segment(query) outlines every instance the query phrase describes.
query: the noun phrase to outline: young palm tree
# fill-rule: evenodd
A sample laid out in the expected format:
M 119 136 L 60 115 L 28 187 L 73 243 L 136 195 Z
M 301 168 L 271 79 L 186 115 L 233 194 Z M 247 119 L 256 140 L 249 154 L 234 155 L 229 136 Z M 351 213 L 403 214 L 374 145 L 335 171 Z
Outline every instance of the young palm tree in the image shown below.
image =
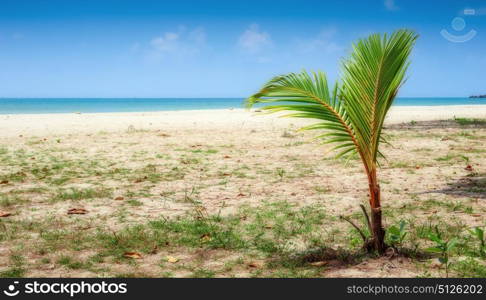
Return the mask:
M 379 150 L 379 144 L 384 141 L 381 133 L 386 115 L 405 79 L 405 75 L 409 65 L 409 57 L 417 38 L 416 34 L 408 30 L 398 30 L 389 35 L 374 34 L 353 44 L 353 50 L 349 58 L 342 62 L 342 78 L 330 89 L 325 75 L 321 72 L 309 74 L 304 72 L 298 74 L 292 73 L 274 78 L 264 85 L 260 91 L 246 99 L 248 108 L 257 103 L 271 103 L 262 108 L 268 113 L 291 111 L 286 117 L 292 117 L 316 119 L 317 123 L 301 128 L 301 130 L 327 130 L 317 137 L 334 145 L 333 149 L 337 151 L 337 157 L 348 157 L 359 155 L 368 179 L 369 186 L 371 221 L 369 225 L 372 236 L 368 247 L 381 253 L 385 252 L 385 230 L 382 224 L 380 189 L 377 177 L 377 158 L 382 155 Z

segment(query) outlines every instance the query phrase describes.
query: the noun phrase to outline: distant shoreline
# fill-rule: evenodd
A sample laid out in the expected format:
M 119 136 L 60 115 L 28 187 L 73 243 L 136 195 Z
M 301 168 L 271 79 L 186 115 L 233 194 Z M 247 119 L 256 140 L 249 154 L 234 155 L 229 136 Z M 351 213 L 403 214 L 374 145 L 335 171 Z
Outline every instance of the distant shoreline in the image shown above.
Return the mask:
M 11 114 L 40 114 L 77 113 L 95 113 L 140 112 L 175 111 L 198 110 L 231 109 L 240 109 L 244 107 L 244 98 L 4 98 L 0 100 L 0 115 Z M 446 98 L 442 97 L 419 98 L 402 97 L 395 100 L 394 107 L 431 106 L 486 105 L 486 98 Z
M 183 114 L 187 113 L 196 114 L 218 113 L 229 112 L 236 112 L 255 113 L 260 111 L 259 107 L 248 109 L 241 107 L 234 107 L 236 108 L 196 109 L 161 110 L 139 111 L 120 111 L 98 112 L 80 112 L 76 111 L 68 112 L 49 112 L 45 113 L 41 112 L 37 113 L 4 113 L 0 112 L 0 117 L 5 116 L 58 116 L 62 115 L 66 116 L 73 115 L 88 115 L 99 116 L 103 115 L 110 116 L 130 116 L 135 115 L 146 116 L 164 114 Z M 477 110 L 481 113 L 486 112 L 486 104 L 469 104 L 467 105 L 393 105 L 390 109 L 390 111 L 415 111 L 419 114 L 421 110 L 426 111 L 441 111 L 453 109 L 458 109 L 462 112 L 465 109 Z

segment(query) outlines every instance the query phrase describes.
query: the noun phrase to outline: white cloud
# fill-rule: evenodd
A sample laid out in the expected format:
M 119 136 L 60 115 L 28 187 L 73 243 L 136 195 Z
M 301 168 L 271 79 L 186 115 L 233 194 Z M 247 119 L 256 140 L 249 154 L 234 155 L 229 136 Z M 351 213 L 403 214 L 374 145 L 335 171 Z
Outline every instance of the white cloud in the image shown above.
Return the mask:
M 330 54 L 342 51 L 345 48 L 343 47 L 333 40 L 337 32 L 336 28 L 332 27 L 324 29 L 314 38 L 309 40 L 299 41 L 301 51 L 305 53 L 316 52 L 314 51 L 324 52 Z
M 400 8 L 396 5 L 395 0 L 384 0 L 384 4 L 386 9 L 390 11 L 395 11 L 399 9 Z
M 194 42 L 195 44 L 202 45 L 206 43 L 206 35 L 205 31 L 202 27 L 198 27 L 189 33 L 188 37 L 190 41 Z
M 164 52 L 171 52 L 177 50 L 179 42 L 179 34 L 172 32 L 166 32 L 161 36 L 153 38 L 150 43 L 153 48 L 159 51 Z
M 244 51 L 251 54 L 255 54 L 260 52 L 266 48 L 272 45 L 271 37 L 268 33 L 260 30 L 258 24 L 253 24 L 241 34 L 238 40 L 238 47 Z
M 151 39 L 149 43 L 150 48 L 147 53 L 147 57 L 149 61 L 159 61 L 165 57 L 169 56 L 178 57 L 184 57 L 189 55 L 193 55 L 200 52 L 206 45 L 206 34 L 204 28 L 199 27 L 189 31 L 186 27 L 180 25 L 177 31 L 169 31 L 162 34 Z M 140 46 L 137 46 L 137 51 Z

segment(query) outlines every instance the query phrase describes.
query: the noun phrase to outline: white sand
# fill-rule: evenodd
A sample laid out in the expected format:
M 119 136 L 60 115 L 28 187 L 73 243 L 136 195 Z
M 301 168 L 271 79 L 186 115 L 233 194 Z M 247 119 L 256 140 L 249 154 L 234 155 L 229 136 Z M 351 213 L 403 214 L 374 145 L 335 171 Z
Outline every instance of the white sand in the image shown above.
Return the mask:
M 28 115 L 0 115 L 0 148 L 3 154 L 0 175 L 1 210 L 12 214 L 6 224 L 36 224 L 35 229 L 27 226 L 6 227 L 15 231 L 15 238 L 0 244 L 0 272 L 12 267 L 9 252 L 23 257 L 23 266 L 28 277 L 75 277 L 118 276 L 122 274 L 150 277 L 161 276 L 162 271 L 181 277 L 195 276 L 193 270 L 205 269 L 215 273 L 216 277 L 274 276 L 289 271 L 283 267 L 266 268 L 265 253 L 250 249 L 217 249 L 184 247 L 177 244 L 156 247 L 149 253 L 144 253 L 136 264 L 109 257 L 97 268 L 68 268 L 58 263 L 44 264 L 41 259 L 57 262 L 61 256 L 72 257 L 81 263 L 106 250 L 100 243 L 89 242 L 99 229 L 107 233 L 115 233 L 130 225 L 143 225 L 149 222 L 198 212 L 210 215 L 232 215 L 246 219 L 239 207 L 276 209 L 271 203 L 289 203 L 296 212 L 299 207 L 322 208 L 318 215 L 325 226 L 315 224 L 315 232 L 293 235 L 287 242 L 276 236 L 275 241 L 290 251 L 307 249 L 317 237 L 333 248 L 350 249 L 349 236 L 350 226 L 335 216 L 360 214 L 359 204 L 367 201 L 368 183 L 359 160 L 335 161 L 329 147 L 311 139 L 316 132 L 296 133 L 289 131 L 290 124 L 300 125 L 303 121 L 294 119 L 278 119 L 273 116 L 258 116 L 243 110 L 215 110 L 167 112 Z M 471 130 L 461 126 L 417 126 L 387 129 L 393 145 L 383 144 L 381 149 L 387 157 L 379 171 L 385 210 L 396 211 L 385 216 L 385 226 L 396 224 L 403 219 L 420 227 L 447 222 L 470 228 L 485 226 L 486 200 L 481 188 L 486 168 L 483 142 L 486 138 L 486 128 L 479 126 Z M 392 259 L 384 257 L 376 259 L 370 258 L 357 265 L 342 265 L 332 260 L 316 275 L 324 277 L 397 277 L 444 276 L 435 259 L 422 261 L 399 257 Z M 391 112 L 389 122 L 404 122 L 462 117 L 486 118 L 486 106 L 438 106 L 432 107 L 397 107 Z M 37 232 L 64 231 L 66 244 L 47 243 Z M 73 189 L 94 191 L 93 199 L 55 199 Z M 169 255 L 180 259 L 179 264 L 164 264 L 162 269 L 157 265 Z M 418 243 L 420 250 L 429 246 L 425 239 L 406 240 L 406 246 Z M 249 224 L 258 224 L 251 215 L 237 227 L 237 232 Z M 83 215 L 67 215 L 70 208 L 82 208 L 88 211 Z M 38 247 L 45 244 L 54 249 L 41 254 Z M 72 246 L 79 238 L 86 243 L 79 248 Z M 262 220 L 271 227 L 273 222 L 268 218 Z M 249 263 L 257 263 L 263 267 L 248 267 Z M 293 219 L 289 226 L 296 226 L 297 218 Z M 316 272 L 311 266 L 303 272 Z M 252 235 L 240 233 L 245 240 Z M 136 130 L 150 130 L 126 132 L 129 127 Z M 114 191 L 105 194 L 96 191 Z M 196 206 L 188 197 L 197 201 Z M 454 212 L 448 204 L 454 204 Z
M 257 116 L 253 113 L 242 109 L 222 109 L 216 110 L 170 111 L 148 112 L 113 113 L 97 113 L 81 114 L 77 113 L 55 114 L 32 114 L 0 115 L 0 137 L 5 137 L 21 135 L 26 136 L 40 136 L 61 134 L 92 133 L 103 131 L 125 131 L 129 129 L 142 130 L 167 130 L 176 129 L 199 130 L 210 130 L 214 128 L 230 130 L 246 128 L 247 129 L 258 128 L 262 126 L 271 127 L 289 124 L 299 124 L 305 121 L 293 119 L 282 119 L 275 116 Z M 454 117 L 486 118 L 486 105 L 470 105 L 468 106 L 411 106 L 407 107 L 401 106 L 392 108 L 387 120 L 388 124 L 395 123 L 444 119 L 450 119 Z

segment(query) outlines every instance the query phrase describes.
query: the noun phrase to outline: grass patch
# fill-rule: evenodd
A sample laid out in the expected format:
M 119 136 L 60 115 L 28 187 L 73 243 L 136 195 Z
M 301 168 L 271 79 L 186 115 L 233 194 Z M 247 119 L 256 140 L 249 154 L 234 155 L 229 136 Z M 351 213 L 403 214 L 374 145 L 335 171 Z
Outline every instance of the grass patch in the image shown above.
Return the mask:
M 0 206 L 3 207 L 8 207 L 16 205 L 24 204 L 30 201 L 18 195 L 0 194 Z
M 71 188 L 67 189 L 63 189 L 58 192 L 50 201 L 55 202 L 69 200 L 79 200 L 99 198 L 106 198 L 112 196 L 112 190 L 107 188 L 87 188 L 83 189 L 75 188 Z
M 468 118 L 454 118 L 454 121 L 458 124 L 464 126 L 469 125 L 482 126 L 486 126 L 486 119 Z
M 62 256 L 58 259 L 57 263 L 66 267 L 70 269 L 76 270 L 79 269 L 86 268 L 85 264 L 82 262 L 75 260 L 72 258 L 68 256 Z
M 443 162 L 447 162 L 452 160 L 461 161 L 461 160 L 467 163 L 468 161 L 469 163 L 469 157 L 466 156 L 461 154 L 452 154 L 448 153 L 447 155 L 436 158 L 435 159 L 436 161 Z
M 25 270 L 23 266 L 24 264 L 24 260 L 22 256 L 14 254 L 13 253 L 10 257 L 10 264 L 9 268 L 1 272 L 0 273 L 0 277 L 3 278 L 18 278 L 23 277 L 26 271 Z
M 486 278 L 486 267 L 483 262 L 483 260 L 478 261 L 477 259 L 471 258 L 470 257 L 466 259 L 457 262 L 452 265 L 453 269 L 457 274 L 458 277 L 475 278 Z

